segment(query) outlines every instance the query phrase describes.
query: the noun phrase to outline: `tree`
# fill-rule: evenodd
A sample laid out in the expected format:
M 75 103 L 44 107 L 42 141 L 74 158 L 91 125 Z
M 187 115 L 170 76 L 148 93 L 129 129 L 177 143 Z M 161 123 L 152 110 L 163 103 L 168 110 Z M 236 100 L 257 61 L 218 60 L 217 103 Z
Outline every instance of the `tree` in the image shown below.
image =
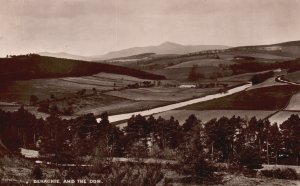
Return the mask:
M 142 156 L 146 156 L 148 153 L 148 142 L 150 138 L 150 135 L 151 127 L 145 117 L 140 115 L 136 115 L 138 116 L 133 116 L 128 120 L 127 125 L 124 129 L 125 134 L 126 132 L 125 141 L 126 145 L 125 147 L 128 153 L 132 155 Z
M 97 91 L 96 88 L 92 88 L 93 94 L 96 95 L 97 95 Z
M 194 126 L 199 125 L 200 122 L 199 122 L 197 118 L 193 113 L 192 116 L 191 114 L 182 126 L 183 130 L 186 132 L 192 129 Z
M 208 180 L 212 180 L 216 181 L 213 173 L 214 169 L 210 161 L 206 160 L 208 159 L 208 155 L 205 151 L 205 143 L 204 132 L 202 126 L 202 125 L 197 124 L 199 125 L 193 125 L 184 137 L 184 138 L 180 145 L 180 162 L 180 170 L 185 174 L 187 174 L 191 176 L 191 180 L 199 183 L 199 182 L 203 183 L 203 182 Z
M 152 133 L 154 138 L 154 143 L 158 144 L 158 146 L 162 149 L 168 148 L 172 149 L 176 149 L 174 148 L 178 147 L 180 138 L 180 127 L 178 121 L 175 121 L 174 117 L 172 117 L 168 120 L 166 120 L 161 117 L 157 118 L 159 119 L 153 121 L 153 119 L 155 118 L 147 120 L 152 124 L 152 120 L 154 124 L 152 125 L 151 130 Z
M 189 73 L 188 80 L 193 81 L 195 81 L 199 79 L 197 71 L 198 67 L 198 65 L 193 65 L 193 66 Z
M 282 146 L 282 137 L 278 126 L 276 122 L 275 124 L 271 125 L 271 127 L 269 129 L 269 141 L 271 149 L 271 151 L 275 153 L 275 162 L 277 165 L 278 161 L 278 152 Z
M 31 105 L 33 106 L 36 105 L 39 99 L 38 98 L 36 95 L 31 95 L 30 98 L 30 102 L 29 100 L 30 104 Z
M 299 161 L 300 145 L 300 119 L 298 115 L 294 115 L 293 113 L 288 120 L 284 121 L 280 127 L 281 131 L 282 131 L 283 141 L 285 148 L 295 157 L 297 162 L 296 164 L 299 165 Z
M 41 112 L 48 113 L 49 111 L 49 107 L 50 105 L 48 101 L 44 101 L 40 103 L 39 106 L 38 111 Z
M 100 115 L 101 120 L 99 124 L 98 125 L 97 134 L 97 138 L 96 138 L 98 149 L 103 149 L 98 152 L 105 156 L 111 157 L 112 156 L 122 156 L 123 154 L 124 149 L 123 138 L 123 134 L 121 130 L 117 127 L 109 122 L 108 118 L 108 114 L 109 113 L 105 112 Z

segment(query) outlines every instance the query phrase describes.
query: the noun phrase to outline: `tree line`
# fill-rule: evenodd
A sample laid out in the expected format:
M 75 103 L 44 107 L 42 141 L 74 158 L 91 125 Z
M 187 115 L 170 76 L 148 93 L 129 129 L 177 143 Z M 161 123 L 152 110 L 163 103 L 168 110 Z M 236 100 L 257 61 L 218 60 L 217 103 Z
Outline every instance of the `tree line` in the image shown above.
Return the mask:
M 299 165 L 300 147 L 300 119 L 298 115 L 292 115 L 279 126 L 276 123 L 272 124 L 267 120 L 258 119 L 254 117 L 249 120 L 234 116 L 230 118 L 224 117 L 217 119 L 213 119 L 205 123 L 198 119 L 193 115 L 189 116 L 181 126 L 172 116 L 169 120 L 161 117 L 155 118 L 153 116 L 145 117 L 140 115 L 132 116 L 127 122 L 127 126 L 122 129 L 119 128 L 109 122 L 107 113 L 100 114 L 101 121 L 98 123 L 94 114 L 88 114 L 69 120 L 61 119 L 58 114 L 52 113 L 46 120 L 38 119 L 22 107 L 17 112 L 8 112 L 0 111 L 0 133 L 3 144 L 11 151 L 17 151 L 19 147 L 30 148 L 37 148 L 42 153 L 55 155 L 57 161 L 69 161 L 78 157 L 94 153 L 97 148 L 97 153 L 104 157 L 155 157 L 176 159 L 175 154 L 183 154 L 188 155 L 193 153 L 186 153 L 186 151 L 195 151 L 194 153 L 200 155 L 214 162 L 232 163 L 242 164 L 248 166 L 264 163 L 273 164 L 288 164 Z M 39 147 L 35 144 L 39 140 Z M 171 152 L 172 156 L 168 156 Z

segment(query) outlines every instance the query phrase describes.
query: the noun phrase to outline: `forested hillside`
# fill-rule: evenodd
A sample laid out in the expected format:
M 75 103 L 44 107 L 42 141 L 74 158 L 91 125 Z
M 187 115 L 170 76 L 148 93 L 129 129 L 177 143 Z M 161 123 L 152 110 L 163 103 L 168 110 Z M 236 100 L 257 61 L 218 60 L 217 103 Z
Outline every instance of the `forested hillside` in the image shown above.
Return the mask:
M 153 79 L 157 80 L 161 79 L 165 79 L 165 77 L 160 75 L 156 75 L 134 69 L 107 64 L 100 63 L 96 63 L 74 60 L 57 58 L 41 56 L 34 54 L 28 54 L 30 55 L 12 56 L 5 58 L 0 58 L 0 80 L 20 80 L 42 78 L 52 78 L 74 76 L 83 76 L 92 75 L 97 73 L 104 72 L 132 76 L 145 79 Z

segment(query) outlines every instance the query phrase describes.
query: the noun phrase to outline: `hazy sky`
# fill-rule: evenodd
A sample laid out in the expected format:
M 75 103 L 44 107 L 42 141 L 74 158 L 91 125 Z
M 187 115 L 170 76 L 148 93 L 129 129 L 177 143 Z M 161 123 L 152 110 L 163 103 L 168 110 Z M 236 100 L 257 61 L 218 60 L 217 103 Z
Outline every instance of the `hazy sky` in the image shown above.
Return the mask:
M 135 46 L 157 45 L 166 41 L 177 42 L 183 44 L 200 44 L 237 46 L 241 45 L 264 44 L 293 40 L 300 40 L 300 0 L 0 0 L 0 55 L 47 51 L 52 52 L 67 52 L 80 55 L 99 55 L 109 51 L 122 49 Z

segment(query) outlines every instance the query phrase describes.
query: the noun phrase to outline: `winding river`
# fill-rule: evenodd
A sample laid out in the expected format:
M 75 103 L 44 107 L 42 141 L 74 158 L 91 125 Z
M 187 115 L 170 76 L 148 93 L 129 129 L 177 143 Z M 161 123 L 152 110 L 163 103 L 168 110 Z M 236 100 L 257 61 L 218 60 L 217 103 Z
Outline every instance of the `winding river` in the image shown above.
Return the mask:
M 132 115 L 138 115 L 147 116 L 175 109 L 193 104 L 202 102 L 219 98 L 230 95 L 235 93 L 240 92 L 252 86 L 252 83 L 248 82 L 249 83 L 230 89 L 225 92 L 213 94 L 198 98 L 180 102 L 168 105 L 155 108 L 147 110 L 140 111 L 122 114 L 112 115 L 108 117 L 109 121 L 111 122 L 115 122 L 129 119 Z M 101 118 L 97 118 L 97 122 L 100 122 Z

